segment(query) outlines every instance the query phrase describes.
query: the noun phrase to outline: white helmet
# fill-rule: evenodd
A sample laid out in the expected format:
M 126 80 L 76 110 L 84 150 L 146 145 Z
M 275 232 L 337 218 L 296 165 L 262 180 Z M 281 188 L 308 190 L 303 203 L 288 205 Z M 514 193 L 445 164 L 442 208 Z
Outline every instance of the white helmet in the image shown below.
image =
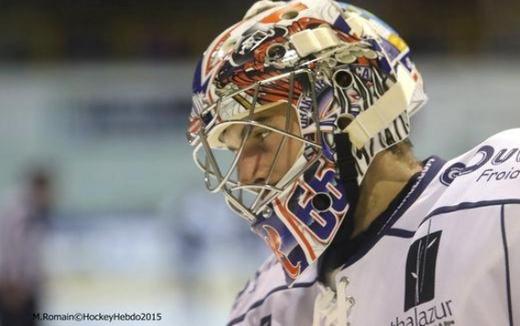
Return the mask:
M 283 266 L 289 279 L 294 280 L 321 255 L 334 238 L 343 222 L 357 200 L 357 188 L 377 153 L 407 138 L 410 131 L 409 119 L 426 101 L 421 77 L 409 57 L 409 48 L 396 32 L 370 13 L 351 5 L 328 0 L 299 0 L 288 2 L 259 1 L 249 10 L 244 19 L 219 35 L 206 51 L 196 70 L 193 86 L 193 106 L 188 129 L 188 138 L 194 149 L 194 161 L 204 171 L 206 185 L 211 192 L 222 191 L 230 207 L 249 222 L 253 230 L 267 242 Z M 268 173 L 262 178 L 246 182 L 238 176 L 237 165 L 245 156 L 245 144 L 256 136 L 261 142 L 265 134 L 276 134 L 278 143 Z M 239 141 L 230 149 L 223 136 L 233 126 L 241 125 Z M 292 152 L 290 163 L 281 175 L 274 177 L 274 168 L 287 153 Z M 263 118 L 271 112 L 283 113 L 284 126 L 265 123 Z

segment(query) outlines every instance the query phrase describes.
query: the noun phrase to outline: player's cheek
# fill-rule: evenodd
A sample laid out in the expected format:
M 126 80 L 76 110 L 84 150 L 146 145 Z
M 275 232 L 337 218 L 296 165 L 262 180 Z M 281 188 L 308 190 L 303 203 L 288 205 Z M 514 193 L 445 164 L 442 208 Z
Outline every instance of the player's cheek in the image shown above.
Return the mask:
M 281 147 L 278 156 L 276 169 L 279 175 L 283 176 L 291 167 L 295 160 L 294 150 L 295 144 L 293 139 L 287 138 L 283 141 L 283 135 L 279 140 L 279 145 L 281 140 L 283 143 Z

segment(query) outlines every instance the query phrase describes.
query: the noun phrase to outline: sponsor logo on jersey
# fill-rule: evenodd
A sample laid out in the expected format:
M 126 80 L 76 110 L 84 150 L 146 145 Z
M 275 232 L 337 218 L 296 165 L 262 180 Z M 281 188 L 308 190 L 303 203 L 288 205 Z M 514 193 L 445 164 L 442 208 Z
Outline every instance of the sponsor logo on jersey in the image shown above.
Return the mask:
M 483 170 L 479 177 L 477 178 L 477 182 L 483 181 L 484 182 L 496 181 L 507 180 L 511 180 L 518 179 L 520 176 L 520 167 L 518 168 L 513 167 L 509 170 L 500 171 L 500 170 L 491 169 L 487 169 Z
M 436 304 L 425 307 L 422 309 L 415 307 L 410 311 L 408 315 L 394 318 L 396 319 L 390 322 L 390 326 L 427 326 L 425 325 L 444 326 L 455 325 L 454 315 L 453 311 L 452 300 L 447 300 Z
M 452 300 L 447 300 L 431 303 L 426 306 L 424 304 L 435 299 L 435 284 L 436 264 L 441 238 L 442 231 L 432 232 L 417 240 L 410 246 L 407 257 L 405 273 L 405 291 L 404 310 L 407 314 L 403 316 L 398 316 L 390 322 L 390 326 L 424 326 L 428 325 L 445 326 L 455 324 L 453 313 Z
M 429 234 L 417 240 L 411 245 L 407 255 L 405 281 L 405 293 L 404 312 L 418 305 L 434 299 L 435 295 L 435 275 L 437 255 L 442 231 Z
M 514 180 L 516 179 L 520 180 L 520 148 L 503 148 L 498 150 L 493 147 L 488 145 L 484 145 L 478 149 L 473 158 L 478 160 L 475 164 L 467 165 L 461 162 L 457 162 L 448 167 L 440 177 L 440 182 L 448 187 L 457 177 L 474 173 L 479 173 L 475 181 L 481 183 L 486 182 Z M 511 163 L 512 162 L 517 164 L 511 167 L 505 168 L 502 165 L 507 162 Z M 487 163 L 489 168 L 485 169 L 482 169 Z

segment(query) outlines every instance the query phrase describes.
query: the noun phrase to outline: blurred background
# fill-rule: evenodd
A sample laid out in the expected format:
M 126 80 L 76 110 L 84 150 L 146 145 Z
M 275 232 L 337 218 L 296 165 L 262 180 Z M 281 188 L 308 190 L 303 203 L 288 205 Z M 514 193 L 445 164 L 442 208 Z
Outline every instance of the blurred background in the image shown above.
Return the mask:
M 0 9 L 0 300 L 13 307 L 57 314 L 81 312 L 137 312 L 162 313 L 163 320 L 141 325 L 223 325 L 235 295 L 268 254 L 263 243 L 250 234 L 247 225 L 229 212 L 221 197 L 204 192 L 201 175 L 192 163 L 190 147 L 185 143 L 184 130 L 190 106 L 191 77 L 195 62 L 209 42 L 225 28 L 240 19 L 252 1 L 200 1 L 1 0 Z M 412 137 L 419 158 L 434 154 L 450 158 L 467 150 L 498 131 L 520 126 L 520 111 L 517 107 L 520 70 L 520 2 L 511 0 L 420 1 L 414 0 L 368 0 L 351 2 L 375 13 L 397 29 L 414 50 L 416 62 L 425 79 L 431 102 L 415 118 Z M 48 322 L 43 325 L 69 325 L 73 322 Z M 84 324 L 101 325 L 99 321 Z

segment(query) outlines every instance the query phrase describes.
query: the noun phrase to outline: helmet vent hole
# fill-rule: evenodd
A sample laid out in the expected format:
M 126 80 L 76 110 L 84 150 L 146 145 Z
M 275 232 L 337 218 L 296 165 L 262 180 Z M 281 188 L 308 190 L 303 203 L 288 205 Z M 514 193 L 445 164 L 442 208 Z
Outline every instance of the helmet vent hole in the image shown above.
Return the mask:
M 291 20 L 296 18 L 299 14 L 297 11 L 287 11 L 289 12 L 285 12 L 282 16 L 283 19 L 287 20 Z
M 286 51 L 285 47 L 281 44 L 274 44 L 268 48 L 266 52 L 267 52 L 267 57 L 271 60 L 276 60 L 280 59 L 284 57 L 286 53 Z
M 351 73 L 349 71 L 345 70 L 339 70 L 334 73 L 333 78 L 334 82 L 338 87 L 343 88 L 348 88 L 352 85 L 353 81 L 353 77 Z
M 340 116 L 339 116 L 336 122 L 337 125 L 340 130 L 344 130 L 353 120 L 355 118 L 349 115 L 342 115 Z
M 327 193 L 318 193 L 313 197 L 312 202 L 312 204 L 315 209 L 321 212 L 327 210 L 331 207 L 332 201 L 330 197 Z

